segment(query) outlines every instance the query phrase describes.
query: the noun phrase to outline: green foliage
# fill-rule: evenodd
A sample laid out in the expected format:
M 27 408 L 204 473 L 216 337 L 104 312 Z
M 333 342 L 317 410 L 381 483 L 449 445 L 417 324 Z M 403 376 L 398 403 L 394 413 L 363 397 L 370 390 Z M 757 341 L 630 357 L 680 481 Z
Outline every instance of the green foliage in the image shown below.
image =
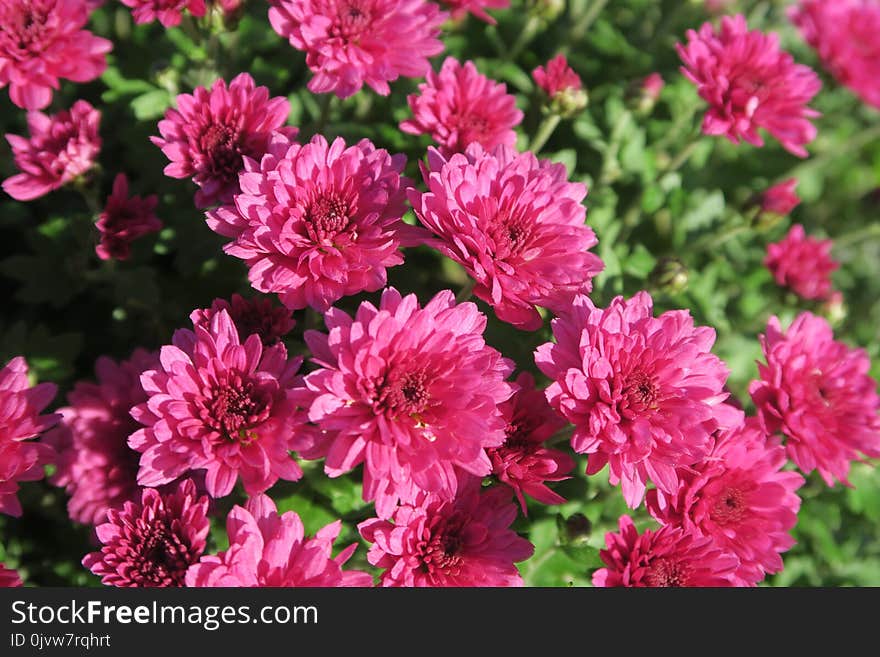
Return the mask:
M 716 327 L 716 353 L 730 365 L 730 389 L 748 407 L 747 387 L 761 354 L 757 338 L 772 313 L 789 322 L 800 310 L 824 311 L 780 291 L 762 265 L 766 244 L 781 237 L 793 221 L 836 240 L 836 286 L 844 292 L 848 311 L 835 327 L 839 337 L 869 351 L 875 379 L 880 375 L 880 193 L 880 116 L 827 76 L 814 105 L 822 114 L 809 160 L 797 160 L 770 138 L 764 149 L 698 136 L 704 106 L 681 73 L 673 45 L 707 18 L 700 3 L 675 0 L 571 0 L 556 17 L 543 16 L 533 38 L 513 53 L 535 3 L 514 0 L 512 9 L 492 12 L 499 24 L 491 27 L 471 17 L 445 26 L 446 53 L 475 61 L 482 72 L 506 83 L 525 113 L 518 144 L 525 149 L 544 117 L 529 71 L 561 51 L 583 78 L 591 102 L 585 111 L 557 126 L 541 155 L 565 164 L 572 179 L 588 184 L 588 222 L 597 233 L 605 270 L 594 282 L 594 301 L 603 306 L 614 296 L 649 289 L 658 309 L 689 308 L 697 323 Z M 72 186 L 26 204 L 0 199 L 0 359 L 25 354 L 37 379 L 59 383 L 58 407 L 76 380 L 93 378 L 94 359 L 103 354 L 125 359 L 136 345 L 154 349 L 167 342 L 193 308 L 207 307 L 215 297 L 251 292 L 243 264 L 220 251 L 224 240 L 210 231 L 192 202 L 193 184 L 164 176 L 165 157 L 148 139 L 177 94 L 246 71 L 292 104 L 289 124 L 300 126 L 302 139 L 320 130 L 329 137 L 364 138 L 408 158 L 407 175 L 420 180 L 418 165 L 430 140 L 403 134 L 396 126 L 409 115 L 406 99 L 419 81 L 400 78 L 387 98 L 368 90 L 343 101 L 331 99 L 323 122 L 322 98 L 309 93 L 305 57 L 270 29 L 264 3 L 250 2 L 235 31 L 164 29 L 158 23 L 134 26 L 128 8 L 109 2 L 93 14 L 91 29 L 115 42 L 109 67 L 100 80 L 80 86 L 64 82 L 53 103 L 52 112 L 84 97 L 102 110 L 102 175 L 78 190 Z M 785 555 L 786 569 L 766 582 L 772 586 L 880 585 L 880 476 L 872 463 L 854 465 L 850 487 L 829 488 L 813 475 L 804 489 L 795 547 Z M 531 503 L 515 527 L 535 544 L 535 556 L 519 565 L 528 586 L 588 586 L 606 535 L 626 510 L 619 490 L 608 485 L 606 471 L 587 478 L 581 457 L 572 478 L 553 487 L 569 501 L 557 508 Z M 67 520 L 64 493 L 43 481 L 22 486 L 25 515 L 19 520 L 0 515 L 0 560 L 20 569 L 29 585 L 98 585 L 79 563 L 92 546 L 89 530 Z M 301 482 L 279 484 L 270 492 L 281 510 L 296 510 L 310 533 L 339 518 L 344 519 L 340 546 L 358 540 L 356 524 L 371 514 L 361 499 L 360 473 L 329 480 L 318 464 L 307 464 Z M 159 194 L 163 232 L 136 242 L 130 261 L 102 263 L 94 254 L 96 208 L 103 204 L 116 172 L 126 172 L 136 194 Z M 407 265 L 389 270 L 389 283 L 424 300 L 443 288 L 460 289 L 467 280 L 461 268 L 425 247 L 407 250 Z M 771 184 L 796 175 L 803 203 L 781 224 L 760 230 L 752 226 L 751 198 Z M 550 337 L 549 319 L 537 333 L 523 333 L 500 321 L 480 302 L 489 319 L 487 340 L 524 369 L 535 372 L 532 350 Z M 738 2 L 756 28 L 779 30 L 783 44 L 800 61 L 820 69 L 816 56 L 785 21 L 783 2 Z M 25 134 L 25 114 L 9 102 L 7 92 L 0 93 L 0 127 L 6 133 Z M 656 70 L 668 84 L 654 107 L 639 105 L 639 81 Z M 218 505 L 209 549 L 225 547 L 224 512 L 244 499 L 240 491 Z M 292 352 L 303 353 L 304 313 L 297 313 L 298 326 L 287 343 Z M 8 148 L 3 144 L 0 178 L 15 174 Z M 340 301 L 347 312 L 372 294 Z M 639 529 L 652 525 L 642 509 L 634 514 Z M 351 564 L 367 569 L 363 547 Z

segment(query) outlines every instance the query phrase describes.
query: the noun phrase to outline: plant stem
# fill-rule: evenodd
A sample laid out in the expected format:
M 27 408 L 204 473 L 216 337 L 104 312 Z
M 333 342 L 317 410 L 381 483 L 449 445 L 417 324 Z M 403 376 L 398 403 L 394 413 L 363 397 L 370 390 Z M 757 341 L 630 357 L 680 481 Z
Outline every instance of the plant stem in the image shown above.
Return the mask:
M 536 16 L 530 16 L 527 21 L 514 44 L 503 57 L 507 61 L 514 61 L 520 53 L 532 40 L 537 34 L 541 26 L 542 22 L 540 18 Z
M 572 44 L 580 41 L 608 3 L 609 0 L 594 0 L 580 18 L 575 21 L 572 28 L 569 33 L 569 37 L 566 43 L 560 50 L 563 54 L 567 54 Z
M 610 140 L 604 154 L 599 179 L 599 185 L 605 185 L 609 184 L 619 175 L 614 171 L 617 166 L 617 156 L 621 146 L 624 134 L 631 122 L 632 118 L 631 113 L 627 110 L 623 110 L 618 117 L 611 129 Z
M 703 250 L 709 247 L 716 247 L 741 234 L 748 231 L 751 227 L 747 222 L 730 227 L 719 235 L 715 234 L 709 234 L 698 240 L 688 247 L 689 250 Z
M 833 239 L 833 248 L 845 248 L 849 246 L 863 241 L 867 239 L 880 238 L 880 223 L 874 223 L 869 225 L 842 235 Z
M 662 173 L 668 173 L 676 171 L 684 165 L 691 157 L 699 144 L 701 140 L 701 135 L 697 135 L 671 160 L 667 167 L 663 169 Z
M 455 299 L 456 303 L 462 303 L 468 301 L 472 296 L 475 285 L 475 280 L 469 277 L 457 295 Z
M 555 130 L 562 118 L 559 114 L 554 113 L 547 116 L 540 124 L 529 146 L 529 150 L 531 150 L 533 154 L 537 155 L 541 150 Z

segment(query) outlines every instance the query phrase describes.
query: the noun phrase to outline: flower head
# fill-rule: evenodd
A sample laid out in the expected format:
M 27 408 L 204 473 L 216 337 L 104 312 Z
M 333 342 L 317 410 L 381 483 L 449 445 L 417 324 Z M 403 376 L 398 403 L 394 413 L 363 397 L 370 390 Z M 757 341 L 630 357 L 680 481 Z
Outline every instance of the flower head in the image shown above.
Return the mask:
M 778 317 L 771 317 L 761 341 L 766 364 L 759 363 L 760 379 L 752 382 L 749 390 L 766 432 L 784 434 L 789 456 L 803 472 L 808 473 L 816 469 L 830 487 L 837 479 L 846 484 L 851 461 L 859 458 L 859 453 L 872 457 L 880 457 L 880 398 L 877 394 L 877 383 L 869 376 L 870 362 L 865 350 L 852 348 L 833 339 L 832 329 L 826 320 L 805 311 L 783 333 Z
M 501 413 L 507 424 L 505 430 L 506 438 L 503 445 L 487 450 L 492 464 L 492 474 L 513 489 L 524 513 L 526 509 L 525 493 L 544 504 L 560 504 L 565 502 L 564 498 L 547 487 L 545 483 L 569 479 L 568 474 L 575 466 L 573 459 L 566 453 L 545 447 L 543 443 L 565 424 L 564 420 L 550 407 L 543 392 L 536 389 L 534 379 L 529 373 L 522 372 L 516 380 L 518 389 L 511 398 L 500 405 Z
M 215 299 L 210 308 L 194 310 L 190 316 L 193 325 L 209 328 L 211 320 L 220 310 L 226 310 L 237 329 L 239 336 L 246 338 L 253 334 L 258 334 L 264 346 L 274 345 L 293 329 L 295 322 L 289 310 L 275 305 L 267 298 L 257 298 L 247 299 L 237 294 L 233 294 L 230 302 L 223 299 Z
M 839 263 L 832 258 L 831 251 L 833 245 L 831 240 L 821 240 L 806 235 L 802 225 L 796 224 L 791 227 L 785 238 L 779 242 L 769 244 L 764 264 L 770 271 L 779 285 L 790 288 L 799 296 L 805 299 L 826 300 L 831 299 L 832 291 L 831 273 L 839 267 Z
M 402 297 L 393 287 L 384 291 L 378 308 L 363 301 L 354 318 L 335 308 L 324 316 L 330 335 L 310 331 L 304 335 L 319 369 L 307 376 L 302 403 L 309 407 L 309 420 L 317 425 L 324 435 L 325 471 L 334 478 L 365 462 L 363 499 L 376 501 L 378 516 L 388 518 L 398 500 L 411 501 L 419 490 L 430 491 L 447 500 L 455 494 L 459 468 L 478 476 L 488 475 L 493 468 L 485 450 L 502 444 L 505 438 L 505 422 L 497 405 L 509 398 L 514 390 L 504 380 L 512 371 L 511 363 L 483 341 L 486 319 L 472 303 L 455 304 L 452 292 L 442 291 L 421 309 L 414 294 Z
M 430 134 L 444 156 L 463 151 L 470 144 L 476 142 L 488 150 L 499 144 L 514 146 L 516 142 L 516 133 L 512 129 L 522 121 L 523 113 L 516 108 L 515 97 L 506 93 L 506 85 L 494 81 L 479 73 L 471 60 L 462 64 L 453 57 L 447 57 L 439 73 L 428 71 L 426 82 L 419 85 L 419 93 L 409 95 L 407 99 L 414 117 L 401 123 L 399 128 L 409 134 Z
M 11 587 L 20 587 L 24 585 L 17 571 L 9 568 L 2 563 L 0 563 L 0 588 Z
M 315 75 L 307 86 L 314 93 L 332 92 L 344 99 L 358 92 L 366 84 L 382 96 L 391 93 L 388 83 L 401 77 L 423 77 L 430 69 L 429 58 L 443 51 L 443 43 L 439 40 L 440 26 L 447 17 L 435 3 L 422 0 L 272 0 L 268 18 L 274 30 L 289 41 L 293 47 L 306 53 L 306 63 Z
M 423 193 L 414 188 L 409 190 L 410 200 L 421 222 L 438 237 L 426 242 L 463 266 L 476 282 L 474 293 L 493 306 L 499 318 L 527 330 L 537 330 L 543 322 L 536 305 L 561 313 L 570 306 L 575 295 L 592 290 L 591 279 L 603 269 L 601 259 L 587 250 L 597 244 L 595 233 L 584 224 L 586 211 L 582 203 L 587 191 L 583 183 L 569 183 L 564 165 L 536 159 L 532 153 L 519 154 L 503 145 L 488 153 L 475 143 L 462 154 L 455 154 L 446 159 L 434 149 L 429 149 L 427 166 L 422 169 L 428 191 Z
M 875 0 L 837 0 L 830 2 L 823 0 L 801 0 L 789 9 L 789 16 L 804 38 L 817 52 L 823 64 L 840 83 L 853 91 L 865 102 L 880 109 L 880 86 L 877 82 L 880 76 L 880 3 Z
M 56 394 L 57 388 L 53 383 L 42 383 L 31 387 L 27 375 L 27 365 L 23 357 L 15 357 L 0 370 L 0 512 L 17 517 L 21 515 L 22 509 L 17 496 L 18 482 L 40 480 L 43 476 L 43 466 L 53 460 L 54 452 L 48 445 L 28 441 L 55 425 L 61 416 L 57 414 L 40 415 L 41 411 L 46 407 Z
M 538 87 L 542 89 L 550 101 L 550 109 L 564 116 L 571 116 L 586 107 L 588 100 L 587 95 L 583 88 L 581 78 L 569 65 L 564 55 L 560 54 L 546 63 L 546 68 L 542 66 L 536 67 L 532 72 L 532 76 Z
M 128 197 L 128 181 L 124 173 L 120 173 L 115 177 L 112 192 L 95 226 L 101 234 L 101 239 L 95 251 L 102 260 L 112 259 L 125 260 L 130 256 L 130 243 L 138 238 L 161 229 L 163 223 L 155 214 L 155 208 L 159 199 L 155 194 L 144 198 L 136 195 Z
M 108 509 L 121 507 L 125 502 L 140 499 L 141 489 L 136 483 L 139 454 L 127 446 L 128 436 L 140 427 L 130 416 L 131 407 L 146 401 L 148 397 L 141 386 L 140 377 L 143 372 L 159 366 L 158 354 L 136 349 L 129 360 L 117 362 L 107 357 L 100 357 L 95 364 L 96 383 L 79 381 L 67 396 L 68 406 L 59 409 L 63 419 L 57 427 L 45 435 L 45 442 L 54 446 L 58 453 L 57 469 L 51 480 L 53 484 L 64 487 L 70 496 L 67 507 L 69 516 L 77 522 L 96 525 L 104 521 Z
M 132 9 L 133 18 L 137 24 L 149 23 L 158 20 L 165 28 L 174 27 L 180 24 L 184 10 L 188 11 L 192 16 L 201 17 L 205 15 L 207 9 L 205 0 L 119 0 L 126 6 Z
M 786 216 L 796 207 L 800 204 L 800 199 L 795 191 L 798 183 L 797 178 L 790 178 L 767 189 L 763 193 L 760 197 L 760 211 L 781 216 Z
M 481 493 L 479 479 L 471 477 L 461 483 L 458 495 L 450 501 L 422 492 L 413 503 L 399 506 L 389 520 L 375 518 L 362 522 L 358 527 L 362 536 L 372 544 L 367 558 L 372 565 L 385 570 L 381 577 L 381 586 L 430 587 L 445 587 L 477 586 L 481 587 L 522 586 L 523 582 L 514 564 L 529 558 L 533 552 L 533 545 L 509 528 L 518 512 L 510 500 L 509 492 L 501 488 L 493 488 Z
M 510 7 L 510 0 L 440 0 L 444 6 L 449 7 L 452 19 L 459 20 L 469 13 L 491 25 L 494 25 L 498 22 L 486 12 L 486 9 L 504 9 Z
M 166 175 L 175 178 L 191 178 L 200 189 L 196 192 L 195 203 L 200 207 L 208 207 L 217 203 L 229 203 L 238 191 L 238 174 L 244 167 L 243 156 L 259 158 L 266 152 L 270 139 L 275 131 L 280 131 L 293 139 L 297 132 L 295 128 L 283 127 L 289 113 L 289 103 L 285 97 L 270 98 L 268 88 L 257 85 L 249 74 L 241 73 L 228 84 L 219 78 L 210 90 L 198 86 L 192 94 L 181 94 L 176 98 L 177 109 L 169 109 L 157 126 L 162 137 L 152 137 L 151 141 L 162 150 L 171 162 L 164 170 Z
M 790 54 L 780 50 L 776 33 L 764 34 L 757 30 L 749 31 L 744 16 L 722 17 L 720 30 L 716 30 L 711 23 L 705 23 L 699 31 L 687 30 L 688 45 L 677 44 L 677 49 L 684 65 L 681 72 L 697 86 L 699 95 L 710 105 L 703 122 L 703 133 L 710 135 L 724 135 L 735 144 L 742 140 L 757 146 L 763 146 L 763 140 L 757 130 L 762 128 L 779 140 L 785 149 L 800 157 L 808 156 L 804 146 L 815 138 L 816 129 L 810 120 L 819 114 L 806 106 L 818 92 L 822 84 L 815 72 L 807 66 L 796 64 Z
M 744 584 L 753 585 L 762 580 L 766 575 L 782 571 L 783 563 L 780 553 L 789 549 L 795 542 L 789 533 L 796 523 L 801 500 L 795 492 L 805 481 L 795 472 L 781 470 L 787 461 L 784 447 L 773 439 L 769 440 L 756 419 L 751 418 L 736 429 L 720 433 L 712 450 L 705 460 L 680 474 L 681 485 L 677 493 L 668 499 L 657 491 L 650 491 L 647 498 L 649 511 L 663 524 L 679 526 L 712 537 L 719 546 L 738 557 L 740 562 L 735 575 Z
M 189 480 L 183 480 L 174 492 L 163 494 L 155 489 L 147 488 L 142 491 L 140 501 L 127 501 L 121 509 L 107 510 L 107 521 L 96 528 L 97 537 L 102 545 L 99 551 L 90 553 L 83 558 L 83 565 L 101 578 L 105 585 L 121 587 L 179 587 L 184 585 L 187 569 L 196 562 L 204 551 L 210 526 L 207 516 L 209 501 L 207 496 L 197 497 L 195 484 Z
M 261 161 L 247 160 L 245 172 L 240 177 L 242 193 L 235 197 L 235 205 L 221 208 L 209 214 L 209 225 L 218 233 L 235 238 L 224 251 L 245 261 L 250 268 L 250 281 L 257 290 L 278 293 L 282 303 L 292 310 L 310 306 L 323 312 L 342 297 L 364 291 L 376 291 L 386 284 L 386 268 L 403 263 L 399 247 L 420 243 L 423 232 L 404 223 L 406 178 L 401 177 L 406 157 L 375 148 L 367 139 L 348 147 L 341 137 L 329 144 L 318 134 L 305 146 L 277 137 Z
M 282 343 L 265 348 L 257 334 L 251 334 L 243 343 L 227 311 L 221 310 L 212 317 L 208 326 L 195 326 L 193 331 L 182 329 L 175 332 L 172 345 L 162 346 L 159 367 L 140 375 L 148 400 L 132 408 L 132 416 L 144 426 L 129 437 L 129 446 L 141 453 L 138 483 L 144 486 L 158 486 L 169 482 L 192 470 L 206 470 L 206 489 L 213 498 L 230 494 L 239 476 L 248 495 L 264 492 L 279 479 L 298 480 L 303 473 L 288 452 L 309 447 L 310 442 L 300 427 L 301 419 L 292 398 L 299 379 L 296 374 L 302 358 L 289 359 Z
M 349 545 L 335 559 L 331 555 L 334 541 L 340 532 L 341 521 L 337 521 L 319 530 L 313 538 L 305 538 L 302 521 L 293 510 L 279 515 L 275 504 L 268 496 L 260 494 L 249 499 L 245 507 L 234 506 L 226 519 L 230 548 L 216 555 L 203 556 L 200 562 L 191 566 L 186 576 L 187 587 L 311 587 L 372 586 L 372 575 L 361 571 L 344 571 L 342 567 L 355 551 L 357 544 Z
M 660 74 L 656 72 L 654 72 L 645 77 L 641 82 L 641 90 L 646 97 L 653 102 L 656 102 L 659 98 L 662 91 L 665 86 L 665 82 Z
M 59 89 L 59 78 L 78 82 L 86 82 L 96 78 L 107 68 L 106 55 L 112 48 L 112 43 L 83 29 L 89 19 L 91 8 L 82 0 L 4 0 L 0 5 L 0 89 L 8 85 L 11 100 L 16 106 L 29 110 L 43 109 L 51 103 L 54 89 Z
M 593 575 L 593 585 L 599 587 L 728 587 L 736 585 L 735 573 L 738 563 L 736 556 L 719 548 L 710 537 L 678 527 L 665 526 L 656 531 L 647 530 L 640 536 L 630 517 L 624 515 L 619 518 L 619 533 L 606 533 L 606 549 L 600 551 L 600 556 L 607 567 L 597 570 Z
M 589 454 L 587 474 L 595 474 L 608 462 L 612 485 L 621 482 L 624 496 L 630 508 L 639 507 L 649 480 L 666 493 L 678 491 L 678 469 L 700 462 L 711 448 L 711 432 L 735 424 L 740 418 L 739 412 L 722 403 L 729 395 L 724 389 L 729 369 L 710 351 L 716 333 L 709 327 L 695 327 L 688 311 L 669 311 L 653 318 L 652 298 L 642 291 L 629 300 L 616 296 L 605 310 L 596 308 L 586 296 L 576 296 L 570 313 L 552 321 L 555 343 L 546 343 L 537 349 L 535 359 L 539 368 L 554 381 L 545 391 L 552 406 L 575 425 L 572 442 L 575 452 Z
M 6 138 L 12 148 L 15 165 L 22 172 L 3 181 L 3 189 L 16 200 L 23 201 L 33 200 L 63 186 L 91 169 L 100 150 L 101 140 L 98 131 L 101 114 L 85 100 L 78 100 L 71 108 L 49 116 L 41 112 L 29 112 L 27 117 L 30 139 L 7 133 Z

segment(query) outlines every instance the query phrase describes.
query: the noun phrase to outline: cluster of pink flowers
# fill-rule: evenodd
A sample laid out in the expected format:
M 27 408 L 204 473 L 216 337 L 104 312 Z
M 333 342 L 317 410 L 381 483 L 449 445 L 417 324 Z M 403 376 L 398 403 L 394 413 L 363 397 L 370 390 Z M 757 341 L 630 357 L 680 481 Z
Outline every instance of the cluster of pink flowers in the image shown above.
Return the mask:
M 880 31 L 880 3 L 875 0 L 801 0 L 789 9 L 789 16 L 809 44 L 816 50 L 824 65 L 841 84 L 851 89 L 870 105 L 880 108 L 880 86 L 876 83 L 880 75 L 880 40 L 877 35 Z
M 88 22 L 91 8 L 86 0 L 5 0 L 0 6 L 0 89 L 8 85 L 11 100 L 16 106 L 29 110 L 41 110 L 49 105 L 61 78 L 77 82 L 87 82 L 100 76 L 107 67 L 106 55 L 112 48 L 112 43 L 81 28 Z
M 429 58 L 443 51 L 443 43 L 438 39 L 441 25 L 448 16 L 435 3 L 422 0 L 272 0 L 268 18 L 274 30 L 289 41 L 293 47 L 306 53 L 306 63 L 315 75 L 307 86 L 314 93 L 334 93 L 343 99 L 359 92 L 365 83 L 382 96 L 390 93 L 389 83 L 401 77 L 423 77 L 430 69 Z
M 719 30 L 706 22 L 699 31 L 689 30 L 687 45 L 678 44 L 677 49 L 684 65 L 682 71 L 697 87 L 699 94 L 709 105 L 703 124 L 704 133 L 710 135 L 724 135 L 735 144 L 742 140 L 760 147 L 764 142 L 757 130 L 762 128 L 772 135 L 790 152 L 801 157 L 808 156 L 804 146 L 814 139 L 817 131 L 810 120 L 819 114 L 806 106 L 820 90 L 821 83 L 815 72 L 807 66 L 796 64 L 791 56 L 779 48 L 777 35 L 763 33 L 757 30 L 749 31 L 744 16 L 722 17 Z
M 24 201 L 35 199 L 63 186 L 89 171 L 94 164 L 101 147 L 101 139 L 98 133 L 101 113 L 86 101 L 80 99 L 68 110 L 63 110 L 51 116 L 35 111 L 28 113 L 27 119 L 30 139 L 7 133 L 6 138 L 12 148 L 15 165 L 21 172 L 3 181 L 2 186 L 5 192 L 17 200 Z

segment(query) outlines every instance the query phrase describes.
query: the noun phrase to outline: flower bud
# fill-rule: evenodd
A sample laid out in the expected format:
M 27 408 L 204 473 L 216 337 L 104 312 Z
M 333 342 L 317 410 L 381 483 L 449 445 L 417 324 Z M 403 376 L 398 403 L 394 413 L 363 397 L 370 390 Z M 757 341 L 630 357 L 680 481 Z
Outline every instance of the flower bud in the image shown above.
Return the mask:
M 672 295 L 679 294 L 685 291 L 688 286 L 689 275 L 688 270 L 682 261 L 674 257 L 666 257 L 660 259 L 654 269 L 651 273 L 649 279 L 654 288 L 667 294 Z

